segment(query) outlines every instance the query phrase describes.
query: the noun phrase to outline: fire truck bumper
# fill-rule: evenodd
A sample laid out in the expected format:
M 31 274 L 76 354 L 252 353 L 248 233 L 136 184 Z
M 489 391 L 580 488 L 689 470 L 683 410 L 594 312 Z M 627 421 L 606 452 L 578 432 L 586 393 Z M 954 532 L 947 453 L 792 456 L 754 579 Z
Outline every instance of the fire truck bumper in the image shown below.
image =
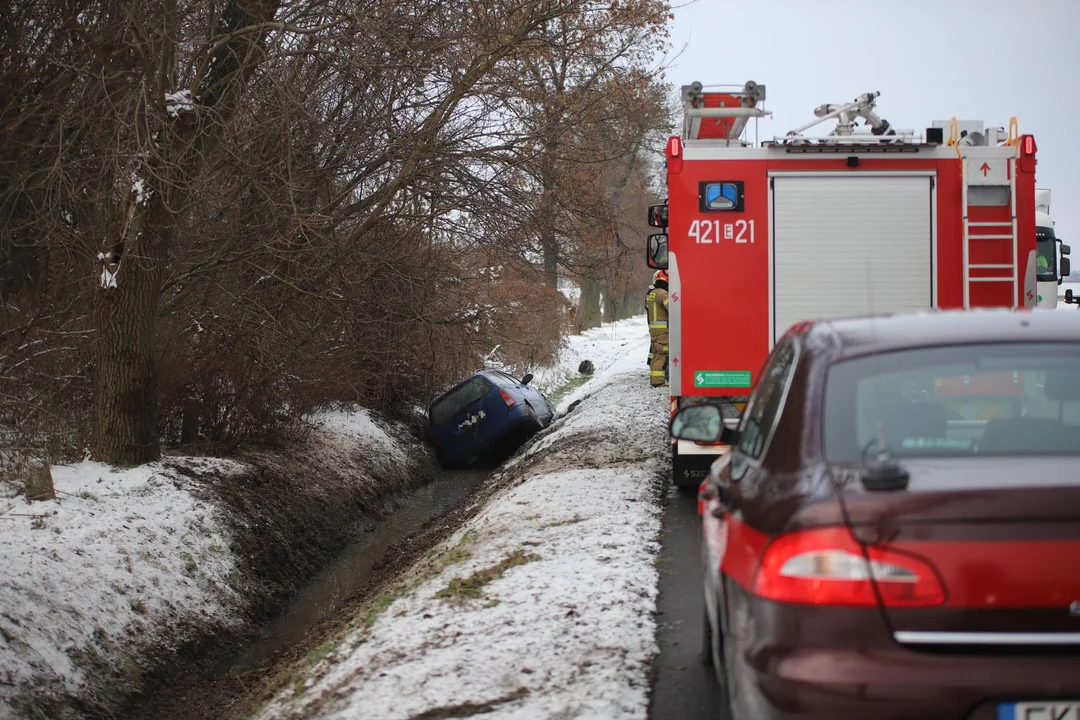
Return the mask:
M 728 452 L 729 447 L 720 445 L 700 445 L 691 441 L 679 440 L 673 447 L 673 476 L 674 484 L 681 490 L 696 490 L 700 484 L 708 475 L 712 464 L 720 456 Z

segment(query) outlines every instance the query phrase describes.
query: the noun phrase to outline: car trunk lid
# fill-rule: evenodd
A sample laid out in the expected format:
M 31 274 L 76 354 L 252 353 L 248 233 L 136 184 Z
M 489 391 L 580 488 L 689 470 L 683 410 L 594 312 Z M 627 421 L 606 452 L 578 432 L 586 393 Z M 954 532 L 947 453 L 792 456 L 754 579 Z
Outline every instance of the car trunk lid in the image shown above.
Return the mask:
M 507 408 L 504 402 L 494 393 L 495 387 L 489 380 L 480 376 L 474 376 L 440 399 L 433 408 L 433 422 L 438 426 L 455 437 L 470 435 L 483 436 L 483 430 L 493 422 L 505 416 Z
M 875 580 L 879 608 L 898 642 L 915 645 L 1080 645 L 1080 477 L 1075 472 L 1076 458 L 1027 458 L 905 459 L 902 463 L 911 476 L 907 490 L 895 492 L 867 492 L 857 481 L 844 483 L 840 495 L 852 533 L 872 555 L 875 549 L 917 557 L 934 568 L 944 589 L 944 603 L 931 607 L 904 607 L 883 599 L 883 581 Z

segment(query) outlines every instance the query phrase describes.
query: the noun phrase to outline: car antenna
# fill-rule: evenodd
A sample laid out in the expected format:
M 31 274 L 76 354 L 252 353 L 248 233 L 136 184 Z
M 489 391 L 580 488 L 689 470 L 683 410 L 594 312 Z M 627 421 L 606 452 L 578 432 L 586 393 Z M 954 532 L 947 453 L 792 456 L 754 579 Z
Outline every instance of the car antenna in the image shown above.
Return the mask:
M 874 294 L 871 278 L 871 268 L 869 258 L 866 262 L 866 276 L 870 314 L 871 333 L 876 346 L 871 350 L 875 368 L 874 383 L 875 438 L 862 449 L 860 477 L 864 488 L 869 491 L 890 491 L 906 489 L 909 479 L 909 474 L 905 468 L 893 458 L 888 448 L 881 410 L 881 396 L 878 349 L 876 345 L 876 313 L 874 305 Z M 867 463 L 867 453 L 876 443 L 876 455 L 873 462 Z

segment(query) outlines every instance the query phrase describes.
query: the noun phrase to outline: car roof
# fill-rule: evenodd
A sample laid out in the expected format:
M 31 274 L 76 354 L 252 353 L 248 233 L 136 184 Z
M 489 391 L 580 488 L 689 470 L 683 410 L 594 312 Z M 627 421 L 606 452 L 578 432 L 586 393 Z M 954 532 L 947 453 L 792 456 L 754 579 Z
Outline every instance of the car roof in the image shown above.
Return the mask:
M 1080 311 L 1048 310 L 973 309 L 969 310 L 934 310 L 827 320 L 812 322 L 806 332 L 809 338 L 822 341 L 841 357 L 849 357 L 874 352 L 885 352 L 926 347 L 949 345 L 1025 342 L 1055 342 L 1080 343 Z

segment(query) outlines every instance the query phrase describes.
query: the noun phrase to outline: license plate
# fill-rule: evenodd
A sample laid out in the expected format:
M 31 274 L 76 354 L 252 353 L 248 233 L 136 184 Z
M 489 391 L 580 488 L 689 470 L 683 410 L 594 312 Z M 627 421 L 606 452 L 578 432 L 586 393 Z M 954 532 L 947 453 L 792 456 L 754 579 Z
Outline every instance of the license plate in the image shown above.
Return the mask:
M 1060 701 L 1050 701 L 1028 702 L 1001 704 L 998 710 L 998 720 L 1080 720 L 1080 700 L 1062 700 Z

